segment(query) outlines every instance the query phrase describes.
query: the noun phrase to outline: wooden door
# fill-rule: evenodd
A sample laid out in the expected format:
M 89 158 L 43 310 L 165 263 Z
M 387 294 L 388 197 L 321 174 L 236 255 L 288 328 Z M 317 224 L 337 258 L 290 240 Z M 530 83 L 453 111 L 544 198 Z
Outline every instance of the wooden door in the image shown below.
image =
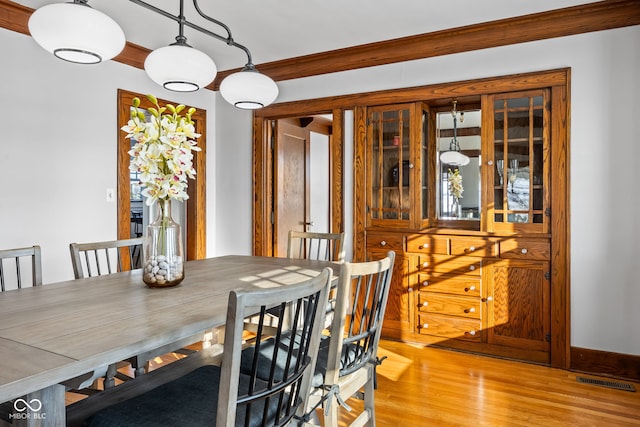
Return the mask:
M 276 205 L 274 209 L 274 256 L 286 256 L 288 235 L 289 230 L 302 231 L 307 231 L 306 225 L 308 221 L 309 203 L 309 181 L 308 177 L 309 145 L 308 132 L 292 120 L 277 120 L 276 131 L 274 173 L 275 197 Z
M 547 354 L 545 362 L 549 362 L 548 355 L 550 348 L 550 322 L 551 318 L 550 305 L 550 287 L 549 272 L 550 264 L 546 261 L 528 261 L 507 259 L 503 260 L 494 259 L 482 266 L 485 281 L 489 286 L 488 326 L 487 335 L 488 343 L 527 350 L 533 353 Z

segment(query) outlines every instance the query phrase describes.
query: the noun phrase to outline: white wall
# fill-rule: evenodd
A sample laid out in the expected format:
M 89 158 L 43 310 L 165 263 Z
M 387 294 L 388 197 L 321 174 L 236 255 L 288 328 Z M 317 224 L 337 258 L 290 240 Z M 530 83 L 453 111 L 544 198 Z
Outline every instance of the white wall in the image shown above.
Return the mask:
M 92 66 L 80 66 L 59 61 L 40 49 L 29 37 L 0 28 L 0 55 L 4 58 L 0 70 L 0 179 L 2 183 L 0 202 L 0 247 L 6 248 L 39 244 L 43 247 L 44 283 L 72 278 L 68 242 L 116 238 L 116 205 L 105 201 L 105 189 L 116 187 L 116 91 L 121 88 L 187 103 L 207 110 L 207 256 L 251 253 L 252 219 L 252 139 L 251 113 L 234 109 L 209 91 L 180 95 L 166 91 L 148 80 L 143 71 L 113 62 Z M 282 82 L 278 102 L 412 86 L 565 67 L 572 67 L 571 104 L 571 342 L 572 346 L 640 355 L 640 288 L 634 267 L 640 257 L 640 190 L 638 135 L 640 55 L 640 26 L 492 49 Z M 624 153 L 614 160 L 612 150 Z
M 309 220 L 314 223 L 309 230 L 315 232 L 330 232 L 330 189 L 329 184 L 330 180 L 329 167 L 329 136 L 310 131 L 310 163 L 309 167 L 310 185 L 310 205 Z
M 208 177 L 215 177 L 215 94 L 210 91 L 179 95 L 165 90 L 148 79 L 144 71 L 111 61 L 96 65 L 77 65 L 59 60 L 41 49 L 30 37 L 0 28 L 0 55 L 3 59 L 0 69 L 0 160 L 0 248 L 11 248 L 39 244 L 42 248 L 43 280 L 44 284 L 73 278 L 68 246 L 71 241 L 81 242 L 116 239 L 116 202 L 106 202 L 106 188 L 116 189 L 117 92 L 119 88 L 141 93 L 152 93 L 156 96 L 206 109 L 208 113 L 208 131 L 212 136 L 208 141 Z M 209 188 L 208 203 L 214 201 L 215 192 Z M 215 232 L 208 232 L 209 243 L 215 240 Z M 208 213 L 211 220 L 215 211 L 211 208 Z
M 288 81 L 279 83 L 280 91 L 279 102 L 447 82 L 567 67 L 572 69 L 571 94 L 571 231 L 571 342 L 572 346 L 629 354 L 640 355 L 640 309 L 640 287 L 635 266 L 640 258 L 640 215 L 637 207 L 640 203 L 639 140 L 637 119 L 640 115 L 640 46 L 640 26 L 484 50 Z M 230 120 L 235 113 L 230 111 L 228 115 L 218 115 L 218 126 L 233 125 L 235 133 L 241 132 L 249 145 L 251 126 L 249 117 L 243 122 Z M 217 166 L 236 176 L 243 175 L 236 163 L 228 162 Z M 252 154 L 243 147 L 247 157 L 242 160 L 250 168 Z M 227 197 L 221 194 L 216 201 L 221 205 L 227 204 Z M 246 209 L 251 209 L 251 196 L 246 196 Z M 229 244 L 221 238 L 216 244 L 221 248 Z M 623 153 L 614 159 L 611 153 L 615 151 Z M 232 194 L 233 201 L 238 201 L 238 194 Z M 250 240 L 250 233 L 242 238 Z

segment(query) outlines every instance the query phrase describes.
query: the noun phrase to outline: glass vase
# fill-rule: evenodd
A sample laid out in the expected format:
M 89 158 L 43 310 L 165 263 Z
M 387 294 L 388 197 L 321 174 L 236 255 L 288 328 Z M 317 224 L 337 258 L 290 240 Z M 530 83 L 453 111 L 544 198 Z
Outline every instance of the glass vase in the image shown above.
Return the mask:
M 147 226 L 144 242 L 143 256 L 144 260 L 144 267 L 143 280 L 146 285 L 152 288 L 169 287 L 178 285 L 184 278 L 184 260 L 180 225 L 171 218 L 171 201 L 167 200 L 158 200 L 158 214 L 155 220 Z

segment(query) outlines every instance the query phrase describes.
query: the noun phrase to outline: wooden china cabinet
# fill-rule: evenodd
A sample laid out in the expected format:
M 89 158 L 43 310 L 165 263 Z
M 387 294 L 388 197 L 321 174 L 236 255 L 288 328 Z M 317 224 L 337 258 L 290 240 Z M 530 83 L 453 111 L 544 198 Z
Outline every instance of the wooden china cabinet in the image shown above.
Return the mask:
M 393 282 L 383 326 L 383 337 L 428 344 L 552 365 L 552 308 L 551 280 L 553 237 L 551 220 L 563 203 L 553 203 L 551 199 L 553 134 L 561 140 L 562 117 L 566 114 L 565 91 L 542 85 L 508 92 L 474 91 L 472 87 L 459 99 L 453 97 L 426 99 L 414 102 L 362 107 L 356 127 L 364 128 L 355 144 L 363 151 L 364 162 L 355 164 L 355 172 L 364 186 L 364 202 L 355 224 L 362 223 L 367 259 L 376 259 L 392 248 L 397 254 Z M 445 164 L 439 155 L 458 144 L 468 160 L 464 165 Z M 464 191 L 461 198 L 456 197 L 449 183 L 454 174 L 460 174 Z

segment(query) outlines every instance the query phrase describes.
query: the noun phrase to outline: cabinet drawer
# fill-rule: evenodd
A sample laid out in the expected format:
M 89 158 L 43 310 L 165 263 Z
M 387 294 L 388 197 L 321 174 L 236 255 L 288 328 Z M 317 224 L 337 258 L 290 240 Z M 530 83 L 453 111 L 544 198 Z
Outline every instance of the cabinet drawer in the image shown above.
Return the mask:
M 458 256 L 436 255 L 422 255 L 418 257 L 418 263 L 415 267 L 417 272 L 435 272 L 457 274 L 466 274 L 476 276 L 480 276 L 481 264 L 480 258 Z
M 495 248 L 495 242 L 486 239 L 469 237 L 456 238 L 451 238 L 451 255 L 461 255 L 479 257 L 494 257 L 498 254 Z
M 529 239 L 507 239 L 500 242 L 500 257 L 503 258 L 527 259 L 536 260 L 550 260 L 550 245 L 548 241 Z
M 418 310 L 425 313 L 444 314 L 457 316 L 474 319 L 481 319 L 480 313 L 481 303 L 479 298 L 466 297 L 441 294 L 420 292 L 418 296 Z
M 398 252 L 404 252 L 404 242 L 403 235 L 398 234 L 384 233 L 367 233 L 366 239 L 366 243 L 367 249 L 383 249 L 386 251 L 392 250 Z
M 482 329 L 480 320 L 469 319 L 433 314 L 419 314 L 418 332 L 421 334 L 438 336 L 453 339 L 460 339 L 478 342 L 482 342 Z
M 474 276 L 438 274 L 418 274 L 418 286 L 415 288 L 424 291 L 451 294 L 479 297 L 481 296 L 481 280 Z
M 407 252 L 418 252 L 442 254 L 449 254 L 449 239 L 445 237 L 430 235 L 412 235 L 407 238 Z

